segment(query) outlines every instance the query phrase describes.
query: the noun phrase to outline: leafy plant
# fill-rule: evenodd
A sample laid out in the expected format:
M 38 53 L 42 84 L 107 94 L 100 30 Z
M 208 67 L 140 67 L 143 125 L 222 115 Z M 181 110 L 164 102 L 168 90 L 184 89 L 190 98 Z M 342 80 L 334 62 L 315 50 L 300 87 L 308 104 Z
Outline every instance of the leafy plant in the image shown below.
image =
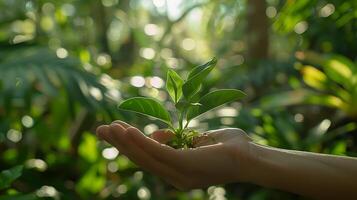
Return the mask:
M 60 59 L 49 49 L 44 47 L 34 46 L 33 47 L 9 48 L 0 51 L 0 72 L 7 75 L 0 77 L 0 103 L 8 112 L 13 106 L 13 102 L 17 99 L 22 99 L 24 106 L 28 107 L 32 105 L 34 97 L 38 94 L 50 98 L 58 97 L 62 91 L 61 88 L 63 88 L 68 99 L 68 103 L 70 108 L 70 112 L 74 112 L 74 102 L 78 102 L 82 105 L 89 109 L 100 109 L 105 107 L 108 99 L 106 96 L 107 88 L 101 84 L 96 76 L 80 68 L 81 64 L 77 59 L 70 57 Z M 91 92 L 94 88 L 102 98 L 98 99 Z
M 215 58 L 210 61 L 202 65 L 195 67 L 189 74 L 186 80 L 184 80 L 173 70 L 169 69 L 167 73 L 166 89 L 174 104 L 177 112 L 175 118 L 178 122 L 176 124 L 170 114 L 161 103 L 154 99 L 145 97 L 136 97 L 126 100 L 119 105 L 119 109 L 121 109 L 138 113 L 153 117 L 167 124 L 169 128 L 175 135 L 174 139 L 171 141 L 170 145 L 176 148 L 192 147 L 193 138 L 199 134 L 197 131 L 188 128 L 190 121 L 195 118 L 206 112 L 224 104 L 240 99 L 246 96 L 242 91 L 234 89 L 222 89 L 213 91 L 201 96 L 199 92 L 201 90 L 204 80 L 216 65 L 217 60 Z
M 263 106 L 267 108 L 271 107 L 295 105 L 298 104 L 308 104 L 329 107 L 341 111 L 344 115 L 353 119 L 357 119 L 357 111 L 356 107 L 357 99 L 357 67 L 355 63 L 344 56 L 338 55 L 329 55 L 325 56 L 309 51 L 307 52 L 299 52 L 296 54 L 298 59 L 312 65 L 302 65 L 300 69 L 303 81 L 310 88 L 299 88 L 292 91 L 282 92 L 271 95 L 263 99 Z
M 357 119 L 357 110 L 356 106 L 357 98 L 357 67 L 355 63 L 344 56 L 338 55 L 322 56 L 312 52 L 301 52 L 297 57 L 316 66 L 321 66 L 321 71 L 319 68 L 307 65 L 301 69 L 304 82 L 309 86 L 314 89 L 314 92 L 306 96 L 305 102 L 317 105 L 326 106 L 340 110 L 353 119 Z

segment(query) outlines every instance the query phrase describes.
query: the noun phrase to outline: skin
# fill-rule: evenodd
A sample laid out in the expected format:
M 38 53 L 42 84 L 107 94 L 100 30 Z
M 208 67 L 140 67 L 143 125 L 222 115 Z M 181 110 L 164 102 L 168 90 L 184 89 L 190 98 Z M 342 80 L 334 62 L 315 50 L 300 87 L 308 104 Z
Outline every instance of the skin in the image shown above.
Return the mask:
M 163 130 L 158 130 L 147 137 L 138 129 L 122 121 L 116 121 L 111 124 L 98 127 L 97 132 L 98 137 L 110 143 L 131 160 L 144 169 L 160 177 L 170 184 L 181 190 L 186 190 L 205 187 L 212 185 L 236 182 L 248 182 L 266 187 L 279 189 L 318 199 L 357 199 L 357 158 L 336 156 L 306 152 L 288 150 L 259 145 L 253 142 L 243 130 L 234 128 L 221 129 L 208 132 L 194 140 L 194 149 L 175 149 L 164 144 L 172 139 L 173 133 Z

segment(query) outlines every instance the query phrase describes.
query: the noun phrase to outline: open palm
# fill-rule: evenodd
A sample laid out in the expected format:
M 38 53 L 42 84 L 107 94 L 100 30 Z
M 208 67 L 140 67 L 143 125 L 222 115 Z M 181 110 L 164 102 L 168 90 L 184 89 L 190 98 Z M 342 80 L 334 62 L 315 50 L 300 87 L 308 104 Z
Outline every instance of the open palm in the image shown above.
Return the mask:
M 160 130 L 153 133 L 150 138 L 146 136 L 138 129 L 122 121 L 116 121 L 111 124 L 98 127 L 97 132 L 98 137 L 105 140 L 114 146 L 122 153 L 135 163 L 146 170 L 157 175 L 169 183 L 180 189 L 188 189 L 204 187 L 209 185 L 248 180 L 249 174 L 248 166 L 250 162 L 248 154 L 250 153 L 249 148 L 251 140 L 242 130 L 233 128 L 210 131 L 194 139 L 194 144 L 195 148 L 187 149 L 175 149 L 165 144 L 172 138 L 173 134 L 164 130 Z

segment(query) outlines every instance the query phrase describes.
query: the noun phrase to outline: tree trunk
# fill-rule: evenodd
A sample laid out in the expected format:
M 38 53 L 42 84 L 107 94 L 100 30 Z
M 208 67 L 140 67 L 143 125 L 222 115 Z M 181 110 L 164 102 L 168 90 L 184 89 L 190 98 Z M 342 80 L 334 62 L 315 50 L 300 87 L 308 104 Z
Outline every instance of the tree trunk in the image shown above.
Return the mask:
M 266 14 L 266 0 L 248 0 L 247 20 L 248 23 L 247 30 L 247 58 L 250 61 L 259 60 L 268 58 L 269 41 L 268 30 L 268 20 Z

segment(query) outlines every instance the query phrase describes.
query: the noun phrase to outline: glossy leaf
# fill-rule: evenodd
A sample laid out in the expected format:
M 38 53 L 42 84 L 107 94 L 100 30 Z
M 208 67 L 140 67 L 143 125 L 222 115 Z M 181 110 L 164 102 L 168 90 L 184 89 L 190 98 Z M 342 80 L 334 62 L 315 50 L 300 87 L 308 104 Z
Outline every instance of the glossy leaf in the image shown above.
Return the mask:
M 199 102 L 200 106 L 196 106 L 191 108 L 188 113 L 187 115 L 187 119 L 190 120 L 206 112 L 224 104 L 227 103 L 237 100 L 241 99 L 246 96 L 246 94 L 239 90 L 231 89 L 223 89 L 221 90 L 217 90 L 209 93 L 202 97 Z
M 170 96 L 175 103 L 177 103 L 180 99 L 182 95 L 182 86 L 184 81 L 183 80 L 176 72 L 170 69 L 169 69 L 167 73 L 167 75 L 166 88 Z
M 188 100 L 200 90 L 201 86 L 201 84 L 203 81 L 216 65 L 217 61 L 214 57 L 212 60 L 208 62 L 193 69 L 190 73 L 188 77 L 188 80 L 182 85 L 183 94 L 187 100 L 188 98 Z
M 168 124 L 171 124 L 171 119 L 169 114 L 166 110 L 162 105 L 162 104 L 153 99 L 145 97 L 135 97 L 130 99 L 126 100 L 119 105 L 119 109 L 130 111 L 138 113 L 152 117 L 160 120 Z
M 200 65 L 191 70 L 191 71 L 188 76 L 188 80 L 190 79 L 199 73 L 203 70 L 212 65 L 215 65 L 217 61 L 216 58 L 213 58 L 212 60 L 202 65 Z
M 9 187 L 13 181 L 14 181 L 19 177 L 21 176 L 23 168 L 23 166 L 19 165 L 21 166 L 16 166 L 10 169 L 1 171 L 0 174 L 0 189 L 3 189 Z

